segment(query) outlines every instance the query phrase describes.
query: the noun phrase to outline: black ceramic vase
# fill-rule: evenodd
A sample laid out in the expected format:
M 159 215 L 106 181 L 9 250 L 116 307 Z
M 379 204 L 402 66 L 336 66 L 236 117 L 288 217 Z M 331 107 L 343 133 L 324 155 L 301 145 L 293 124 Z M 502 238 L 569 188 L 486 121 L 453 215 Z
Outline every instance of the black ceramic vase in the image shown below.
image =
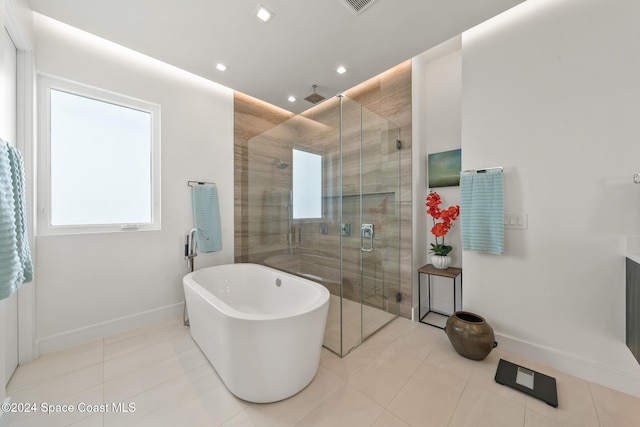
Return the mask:
M 446 324 L 445 332 L 454 348 L 460 355 L 473 360 L 482 360 L 486 358 L 493 348 L 497 346 L 493 329 L 481 316 L 470 312 L 462 311 L 458 311 L 449 317 Z

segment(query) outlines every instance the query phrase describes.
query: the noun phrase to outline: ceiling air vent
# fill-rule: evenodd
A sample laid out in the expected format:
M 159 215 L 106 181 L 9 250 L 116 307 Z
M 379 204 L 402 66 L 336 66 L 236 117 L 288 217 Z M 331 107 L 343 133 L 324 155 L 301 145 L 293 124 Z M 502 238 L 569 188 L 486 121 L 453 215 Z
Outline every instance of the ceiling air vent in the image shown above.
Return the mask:
M 374 0 L 344 0 L 351 10 L 355 12 L 356 14 L 360 14 L 362 12 L 373 3 L 376 1 Z

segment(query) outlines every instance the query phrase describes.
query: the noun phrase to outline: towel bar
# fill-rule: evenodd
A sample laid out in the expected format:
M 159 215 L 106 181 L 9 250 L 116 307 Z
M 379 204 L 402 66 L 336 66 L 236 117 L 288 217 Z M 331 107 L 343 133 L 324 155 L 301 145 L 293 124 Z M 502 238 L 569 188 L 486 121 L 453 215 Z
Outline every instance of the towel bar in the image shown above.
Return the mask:
M 201 185 L 216 185 L 216 184 L 212 182 L 198 181 L 190 181 L 192 180 L 188 181 L 188 186 Z

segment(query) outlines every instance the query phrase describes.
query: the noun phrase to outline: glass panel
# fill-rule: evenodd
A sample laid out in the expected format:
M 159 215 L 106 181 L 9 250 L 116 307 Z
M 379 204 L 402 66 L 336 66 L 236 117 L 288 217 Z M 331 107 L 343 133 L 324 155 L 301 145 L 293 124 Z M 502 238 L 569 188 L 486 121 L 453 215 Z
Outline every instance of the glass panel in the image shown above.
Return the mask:
M 343 355 L 347 353 L 362 342 L 362 320 L 361 311 L 362 291 L 360 270 L 361 266 L 361 211 L 362 207 L 360 193 L 361 181 L 361 118 L 362 110 L 361 105 L 343 95 L 341 113 L 341 155 L 342 218 L 342 223 L 349 225 L 351 232 L 349 236 L 342 236 L 342 311 Z
M 291 119 L 249 140 L 245 157 L 247 175 L 246 179 L 247 185 L 242 214 L 243 232 L 246 238 L 243 250 L 244 262 L 263 263 L 266 258 L 283 254 L 288 255 L 288 243 L 287 243 L 290 206 L 290 194 L 292 186 L 292 147 L 296 132 L 296 122 Z
M 242 160 L 247 163 L 248 184 L 242 205 L 242 222 L 247 244 L 243 248 L 243 261 L 260 263 L 317 281 L 330 289 L 331 299 L 324 340 L 324 346 L 342 357 L 399 313 L 395 297 L 399 290 L 399 154 L 396 148 L 397 127 L 344 96 L 330 99 L 250 140 Z M 313 158 L 321 165 L 321 184 L 315 186 L 321 188 L 321 215 L 301 214 L 297 205 L 307 202 L 297 198 L 299 179 L 308 180 L 309 167 L 300 166 L 299 154 Z M 372 239 L 361 237 L 362 223 L 374 224 Z M 306 169 L 307 173 L 298 178 L 296 168 Z M 373 251 L 363 251 L 363 245 L 373 244 Z
M 302 124 L 295 143 L 295 148 L 322 155 L 322 197 L 322 217 L 314 220 L 295 220 L 295 225 L 300 229 L 299 252 L 302 267 L 318 279 L 331 293 L 330 305 L 323 345 L 341 356 L 343 347 L 342 336 L 341 283 L 341 254 L 340 245 L 341 237 L 340 218 L 342 202 L 340 184 L 340 154 L 339 137 L 340 111 L 339 98 L 332 98 L 304 112 L 300 117 Z
M 396 296 L 400 291 L 400 256 L 400 195 L 399 190 L 400 152 L 395 144 L 399 137 L 398 127 L 363 107 L 362 112 L 362 207 L 363 223 L 374 225 L 373 251 L 362 251 L 362 322 L 363 340 L 399 315 L 399 304 L 396 300 Z

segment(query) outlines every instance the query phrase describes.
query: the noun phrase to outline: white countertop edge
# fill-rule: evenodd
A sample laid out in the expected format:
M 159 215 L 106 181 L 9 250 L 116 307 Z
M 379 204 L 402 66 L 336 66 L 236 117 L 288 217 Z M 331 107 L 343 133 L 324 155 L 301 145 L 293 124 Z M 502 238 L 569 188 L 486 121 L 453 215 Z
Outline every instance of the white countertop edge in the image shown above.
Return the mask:
M 640 264 L 640 255 L 636 254 L 627 253 L 626 255 L 626 259 L 627 258 L 639 264 Z
M 625 256 L 635 262 L 640 264 L 640 236 L 627 236 L 627 242 L 626 247 Z

